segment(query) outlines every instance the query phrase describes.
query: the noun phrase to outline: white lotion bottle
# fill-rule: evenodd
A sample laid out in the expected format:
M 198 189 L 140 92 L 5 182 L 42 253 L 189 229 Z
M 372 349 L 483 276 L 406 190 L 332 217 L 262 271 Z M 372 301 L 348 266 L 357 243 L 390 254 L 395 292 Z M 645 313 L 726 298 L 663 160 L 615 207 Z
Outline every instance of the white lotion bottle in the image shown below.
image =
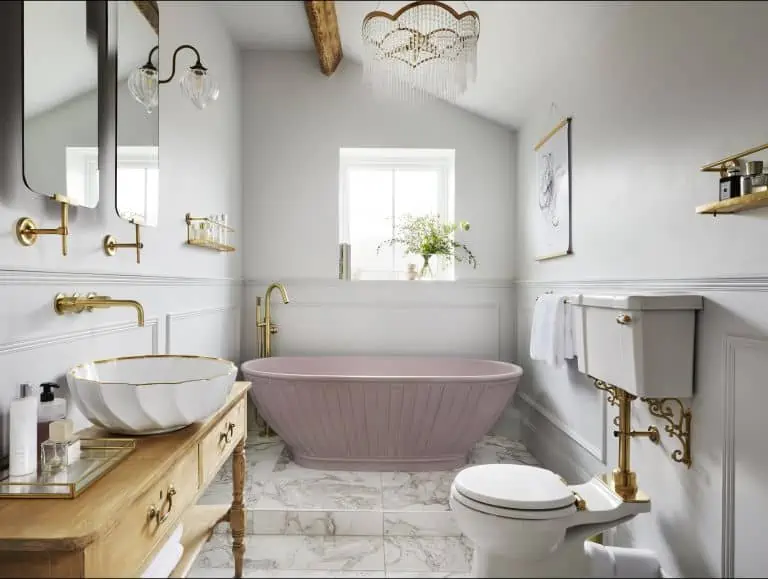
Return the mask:
M 10 408 L 10 421 L 9 476 L 20 476 L 37 473 L 38 450 L 37 439 L 38 401 L 37 397 L 33 395 L 11 401 Z

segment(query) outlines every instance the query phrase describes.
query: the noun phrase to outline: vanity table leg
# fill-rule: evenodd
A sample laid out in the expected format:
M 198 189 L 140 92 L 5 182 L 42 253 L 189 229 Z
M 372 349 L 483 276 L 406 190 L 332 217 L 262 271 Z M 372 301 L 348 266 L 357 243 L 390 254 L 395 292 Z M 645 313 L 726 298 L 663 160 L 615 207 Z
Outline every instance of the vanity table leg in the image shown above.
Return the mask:
M 242 577 L 245 548 L 244 539 L 246 523 L 246 515 L 243 498 L 245 479 L 245 437 L 235 447 L 232 458 L 233 488 L 233 500 L 230 515 L 230 523 L 233 541 L 233 553 L 235 569 L 235 578 L 238 579 Z

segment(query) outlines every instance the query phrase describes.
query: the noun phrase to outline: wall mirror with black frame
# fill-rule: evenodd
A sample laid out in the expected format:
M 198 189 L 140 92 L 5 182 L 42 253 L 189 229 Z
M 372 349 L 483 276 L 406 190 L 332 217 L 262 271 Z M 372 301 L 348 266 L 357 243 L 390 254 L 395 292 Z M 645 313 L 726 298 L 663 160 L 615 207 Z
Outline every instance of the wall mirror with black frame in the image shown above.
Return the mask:
M 158 222 L 159 190 L 159 79 L 131 73 L 149 61 L 158 69 L 159 11 L 156 2 L 143 0 L 118 0 L 117 5 L 117 94 L 116 151 L 116 186 L 115 205 L 118 216 L 137 225 L 155 227 Z M 139 102 L 133 95 L 139 89 L 144 95 L 148 91 L 157 96 L 146 103 Z M 135 83 L 148 83 L 153 86 L 135 86 Z
M 98 166 L 99 136 L 99 27 L 107 8 L 105 2 L 35 0 L 23 2 L 23 177 L 28 190 L 69 204 L 93 208 L 99 203 Z

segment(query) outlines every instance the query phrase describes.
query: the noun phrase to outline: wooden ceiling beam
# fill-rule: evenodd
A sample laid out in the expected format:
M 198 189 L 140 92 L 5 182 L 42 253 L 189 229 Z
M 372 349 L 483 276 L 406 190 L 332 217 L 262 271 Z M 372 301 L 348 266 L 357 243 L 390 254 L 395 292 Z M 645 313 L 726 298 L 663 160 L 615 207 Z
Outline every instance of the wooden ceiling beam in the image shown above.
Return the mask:
M 318 55 L 322 72 L 327 76 L 332 75 L 341 61 L 343 56 L 334 0 L 304 0 L 305 7 L 310 27 L 314 40 L 316 51 Z

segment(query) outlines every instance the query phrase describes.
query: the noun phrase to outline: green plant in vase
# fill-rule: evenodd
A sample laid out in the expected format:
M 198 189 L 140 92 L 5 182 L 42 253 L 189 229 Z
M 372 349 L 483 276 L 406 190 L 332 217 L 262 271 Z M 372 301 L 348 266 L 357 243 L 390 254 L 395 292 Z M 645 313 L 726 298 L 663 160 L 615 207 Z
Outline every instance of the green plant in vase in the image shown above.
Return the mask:
M 396 229 L 396 236 L 383 242 L 377 247 L 377 254 L 385 246 L 399 245 L 403 247 L 404 255 L 419 255 L 423 259 L 419 275 L 420 278 L 433 277 L 430 261 L 432 257 L 436 255 L 459 262 L 466 262 L 477 268 L 477 260 L 467 246 L 454 240 L 454 233 L 458 230 L 466 231 L 470 230 L 470 224 L 465 221 L 454 223 L 442 222 L 439 215 L 433 215 L 415 216 L 407 214 L 400 219 Z

